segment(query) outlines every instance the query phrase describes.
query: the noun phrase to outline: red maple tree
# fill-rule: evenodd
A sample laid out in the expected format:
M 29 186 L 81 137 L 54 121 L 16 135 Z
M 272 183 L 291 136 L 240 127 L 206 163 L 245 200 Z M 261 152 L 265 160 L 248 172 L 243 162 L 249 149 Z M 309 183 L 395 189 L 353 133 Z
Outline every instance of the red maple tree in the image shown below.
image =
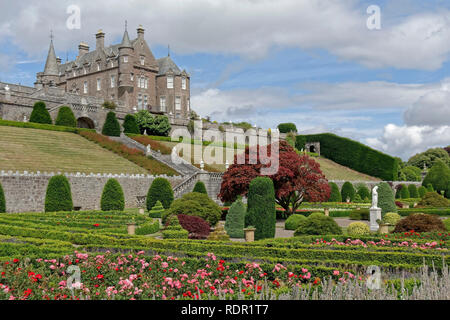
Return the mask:
M 300 157 L 295 150 L 286 142 L 280 139 L 279 146 L 279 167 L 276 173 L 268 176 L 274 182 L 276 203 L 285 209 L 287 214 L 294 213 L 303 201 L 317 202 L 329 200 L 331 191 L 327 180 L 320 169 L 320 165 L 315 161 L 306 155 Z M 271 163 L 263 164 L 259 152 L 260 146 L 251 148 L 247 147 L 245 151 L 245 162 L 239 165 L 237 159 L 238 155 L 235 156 L 234 162 L 224 174 L 219 195 L 217 196 L 224 202 L 233 202 L 239 195 L 246 196 L 248 192 L 250 182 L 255 178 L 261 176 L 261 169 L 265 167 L 269 167 Z M 271 157 L 272 144 L 267 150 L 268 157 Z M 256 163 L 253 165 L 251 159 L 257 159 Z

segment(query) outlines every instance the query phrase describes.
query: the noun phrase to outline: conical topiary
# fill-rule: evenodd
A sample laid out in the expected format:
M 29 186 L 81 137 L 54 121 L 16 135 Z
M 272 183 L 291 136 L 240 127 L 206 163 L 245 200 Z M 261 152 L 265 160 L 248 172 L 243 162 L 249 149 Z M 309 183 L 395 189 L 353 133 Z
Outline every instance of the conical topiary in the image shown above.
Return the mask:
M 67 178 L 63 175 L 57 175 L 52 177 L 49 181 L 46 192 L 45 203 L 45 212 L 73 211 L 73 205 L 70 184 Z
M 426 187 L 422 186 L 421 185 L 418 189 L 419 197 L 422 198 L 423 198 L 428 191 Z
M 64 106 L 59 109 L 56 121 L 55 120 L 55 125 L 62 126 L 72 127 L 76 127 L 77 125 L 77 121 L 72 110 L 72 109 L 67 106 Z
M 404 185 L 403 185 L 401 189 L 400 194 L 401 199 L 406 199 L 410 198 L 409 188 Z
M 341 191 L 342 201 L 346 202 L 348 198 L 351 202 L 354 200 L 355 193 L 356 193 L 352 183 L 348 182 L 345 182 L 342 187 Z
M 419 198 L 419 194 L 416 186 L 417 185 L 411 184 L 408 186 L 408 189 L 410 194 L 410 198 Z
M 162 203 L 158 200 L 154 206 L 149 212 L 149 217 L 154 218 L 161 218 L 162 214 L 165 210 L 163 206 L 162 207 Z
M 102 194 L 101 201 L 101 211 L 124 211 L 125 206 L 124 194 L 121 186 L 116 179 L 111 178 L 107 182 L 104 187 Z
M 198 181 L 195 185 L 193 191 L 193 192 L 204 193 L 202 194 L 207 194 L 206 186 L 205 185 L 202 181 Z
M 127 114 L 125 117 L 123 125 L 124 131 L 124 133 L 139 134 L 140 134 L 140 132 L 138 124 L 137 124 L 135 116 L 130 114 Z
M 46 106 L 44 102 L 40 101 L 35 103 L 31 114 L 29 122 L 35 123 L 48 124 L 52 124 L 52 120 L 50 115 L 46 108 Z
M 245 220 L 246 209 L 245 205 L 242 201 L 242 198 L 239 197 L 231 206 L 228 211 L 226 218 L 225 229 L 228 235 L 232 238 L 244 238 L 244 234 Z
M 174 199 L 173 191 L 170 183 L 167 179 L 163 178 L 157 178 L 153 180 L 153 181 L 148 191 L 147 196 L 146 204 L 147 206 L 147 210 L 151 210 L 158 200 L 159 200 L 165 209 L 168 209 L 172 203 Z
M 119 137 L 121 133 L 120 125 L 116 117 L 115 113 L 111 111 L 107 115 L 104 125 L 103 124 L 102 134 L 108 136 L 115 136 Z
M 339 188 L 337 184 L 333 182 L 329 182 L 329 185 L 331 189 L 331 193 L 330 195 L 329 202 L 342 202 L 342 199 L 341 194 Z
M 443 160 L 437 159 L 432 167 L 428 172 L 425 178 L 421 184 L 425 186 L 431 185 L 433 187 L 433 191 L 437 191 L 440 195 L 442 191 L 446 192 L 447 187 L 450 180 L 450 169 L 448 165 Z
M 396 212 L 398 211 L 397 207 L 395 203 L 394 194 L 389 184 L 385 182 L 383 182 L 378 185 L 378 207 L 382 209 L 382 215 L 384 216 L 385 213 L 392 212 Z
M 1 183 L 0 186 L 0 213 L 5 213 L 6 211 L 6 201 L 3 189 Z

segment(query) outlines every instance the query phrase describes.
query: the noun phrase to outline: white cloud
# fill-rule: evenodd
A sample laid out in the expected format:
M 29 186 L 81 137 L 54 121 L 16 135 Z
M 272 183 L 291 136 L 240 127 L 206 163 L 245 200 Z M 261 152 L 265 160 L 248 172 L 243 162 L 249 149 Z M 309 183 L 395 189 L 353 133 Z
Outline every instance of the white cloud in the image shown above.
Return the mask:
M 181 53 L 194 53 L 198 52 L 236 54 L 249 58 L 261 58 L 273 47 L 295 47 L 307 49 L 325 49 L 343 59 L 355 61 L 371 67 L 390 67 L 432 70 L 439 68 L 448 57 L 450 50 L 450 13 L 445 9 L 415 14 L 405 10 L 409 16 L 390 21 L 388 12 L 382 12 L 382 30 L 369 31 L 366 26 L 366 8 L 357 1 L 341 1 L 329 0 L 315 1 L 283 0 L 273 1 L 229 0 L 225 1 L 209 0 L 184 1 L 174 0 L 143 1 L 137 0 L 130 3 L 119 0 L 77 1 L 81 8 L 81 30 L 66 30 L 66 8 L 68 2 L 57 0 L 35 2 L 29 1 L 1 2 L 0 7 L 0 38 L 11 37 L 16 45 L 32 54 L 44 54 L 48 44 L 49 29 L 55 30 L 57 50 L 63 51 L 76 49 L 76 44 L 83 40 L 95 45 L 94 33 L 101 27 L 107 33 L 107 41 L 119 38 L 123 32 L 123 21 L 127 19 L 131 30 L 141 23 L 147 28 L 147 38 L 151 44 L 171 45 L 173 49 Z

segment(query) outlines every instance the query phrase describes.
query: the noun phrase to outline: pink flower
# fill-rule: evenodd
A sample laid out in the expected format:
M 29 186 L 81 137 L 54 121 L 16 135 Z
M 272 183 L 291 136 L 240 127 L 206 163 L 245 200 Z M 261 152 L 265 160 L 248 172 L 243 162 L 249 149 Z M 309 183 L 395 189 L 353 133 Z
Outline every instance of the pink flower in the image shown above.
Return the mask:
M 339 276 L 339 272 L 340 271 L 337 270 L 333 271 L 333 275 L 337 276 L 338 274 Z

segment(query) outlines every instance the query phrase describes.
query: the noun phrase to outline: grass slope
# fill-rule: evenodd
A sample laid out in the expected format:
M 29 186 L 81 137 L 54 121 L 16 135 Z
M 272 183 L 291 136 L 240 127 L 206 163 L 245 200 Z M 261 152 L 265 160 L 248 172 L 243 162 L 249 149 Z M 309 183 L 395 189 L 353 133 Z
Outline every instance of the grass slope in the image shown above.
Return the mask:
M 106 173 L 138 173 L 142 174 L 148 173 L 146 170 L 127 160 L 75 134 L 71 133 L 25 128 L 20 128 L 4 126 L 0 126 L 0 168 L 1 170 L 55 172 L 59 171 L 63 172 Z

